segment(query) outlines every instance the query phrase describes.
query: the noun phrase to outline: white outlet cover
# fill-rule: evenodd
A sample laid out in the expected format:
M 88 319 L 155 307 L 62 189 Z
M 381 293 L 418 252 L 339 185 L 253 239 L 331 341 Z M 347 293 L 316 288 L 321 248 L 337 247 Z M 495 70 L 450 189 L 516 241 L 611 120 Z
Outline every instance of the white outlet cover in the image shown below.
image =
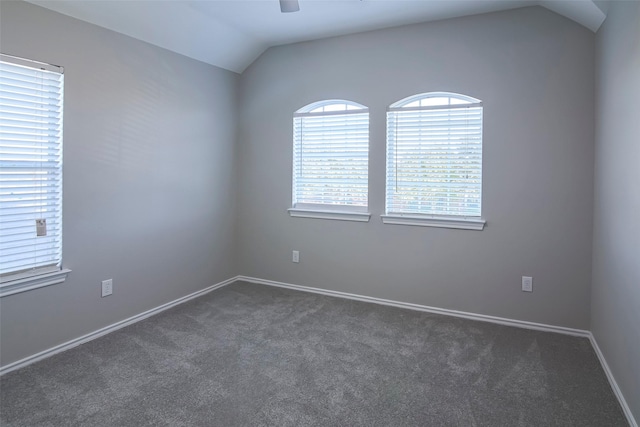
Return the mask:
M 102 281 L 101 292 L 101 296 L 104 297 L 111 295 L 113 292 L 113 279 L 110 279 Z
M 522 276 L 522 291 L 527 292 L 532 292 L 532 284 L 533 280 L 532 277 L 526 276 Z

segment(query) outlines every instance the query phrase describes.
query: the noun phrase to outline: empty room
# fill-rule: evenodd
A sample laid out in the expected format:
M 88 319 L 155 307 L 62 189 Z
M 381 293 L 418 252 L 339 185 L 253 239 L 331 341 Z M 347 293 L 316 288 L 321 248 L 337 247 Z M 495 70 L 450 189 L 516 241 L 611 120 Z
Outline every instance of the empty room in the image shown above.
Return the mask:
M 640 83 L 640 1 L 560 0 L 163 0 L 0 0 L 0 426 L 637 426 L 640 419 Z

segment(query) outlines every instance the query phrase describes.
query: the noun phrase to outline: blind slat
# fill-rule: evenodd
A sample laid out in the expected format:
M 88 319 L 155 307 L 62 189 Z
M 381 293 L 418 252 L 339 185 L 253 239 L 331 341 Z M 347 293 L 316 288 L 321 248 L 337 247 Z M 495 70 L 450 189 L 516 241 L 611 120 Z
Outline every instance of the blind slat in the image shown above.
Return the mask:
M 297 204 L 310 204 L 368 206 L 368 161 L 369 117 L 368 112 L 350 112 L 343 114 L 332 112 L 327 114 L 315 113 L 308 115 L 295 113 L 293 124 L 294 144 L 293 157 L 293 207 Z
M 482 165 L 482 107 L 469 107 L 452 105 L 448 108 L 428 109 L 412 108 L 406 111 L 399 108 L 387 112 L 387 141 L 386 210 L 387 214 L 452 215 L 478 218 L 481 214 Z
M 62 246 L 62 130 L 63 74 L 0 61 L 0 239 L 2 246 L 0 253 L 0 275 L 7 275 L 44 266 L 60 265 Z M 46 236 L 36 236 L 36 219 L 46 219 Z

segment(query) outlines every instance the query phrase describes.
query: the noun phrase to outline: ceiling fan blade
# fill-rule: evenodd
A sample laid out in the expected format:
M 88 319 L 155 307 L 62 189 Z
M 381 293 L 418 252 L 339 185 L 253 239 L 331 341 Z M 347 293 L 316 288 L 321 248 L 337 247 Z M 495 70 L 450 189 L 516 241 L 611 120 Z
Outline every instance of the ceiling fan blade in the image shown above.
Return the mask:
M 295 12 L 300 10 L 298 0 L 279 0 L 280 4 L 281 12 L 284 13 Z

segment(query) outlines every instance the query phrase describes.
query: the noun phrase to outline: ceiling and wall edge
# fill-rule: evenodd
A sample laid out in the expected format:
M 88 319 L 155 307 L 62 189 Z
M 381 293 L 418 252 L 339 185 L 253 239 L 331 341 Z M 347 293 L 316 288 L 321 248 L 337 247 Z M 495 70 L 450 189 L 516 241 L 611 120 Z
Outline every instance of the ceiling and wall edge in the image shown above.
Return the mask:
M 308 15 L 289 14 L 278 37 L 271 33 L 250 33 L 246 25 L 243 29 L 229 21 L 229 16 L 241 15 L 255 6 L 263 8 L 269 2 L 241 2 L 237 13 L 230 5 L 225 5 L 226 20 L 216 15 L 211 7 L 219 8 L 222 2 L 213 6 L 207 2 L 189 1 L 163 2 L 163 8 L 153 8 L 150 2 L 87 2 L 32 0 L 22 0 L 54 11 L 134 38 L 208 64 L 240 74 L 268 49 L 277 46 L 412 24 L 437 21 L 525 7 L 539 6 L 552 11 L 585 27 L 595 33 L 606 19 L 607 2 L 595 0 L 562 1 L 554 0 L 531 0 L 515 2 L 476 2 L 474 7 L 469 6 L 438 10 L 425 18 L 404 18 L 403 23 L 382 21 L 370 24 L 363 22 L 358 25 L 342 24 L 338 26 L 322 18 L 309 17 L 316 10 L 311 10 Z M 315 32 L 300 28 L 301 17 L 306 21 L 313 19 L 316 26 Z M 353 8 L 354 3 L 373 8 L 380 7 L 384 2 L 343 2 Z M 180 20 L 182 25 L 192 29 L 192 34 L 179 30 Z M 334 26 L 329 30 L 318 32 L 317 25 Z M 291 36 L 282 37 L 289 29 L 298 26 Z M 320 7 L 317 3 L 307 3 L 308 9 Z M 194 39 L 194 34 L 204 30 L 201 39 Z M 271 19 L 270 15 L 262 17 L 260 22 Z M 153 16 L 144 13 L 151 10 L 155 11 Z M 92 9 L 96 7 L 108 8 L 99 11 Z M 334 8 L 336 3 L 322 7 Z M 213 40 L 207 44 L 202 39 Z M 136 15 L 144 18 L 139 21 Z M 282 19 L 277 15 L 273 19 Z M 215 42 L 224 39 L 224 43 Z

